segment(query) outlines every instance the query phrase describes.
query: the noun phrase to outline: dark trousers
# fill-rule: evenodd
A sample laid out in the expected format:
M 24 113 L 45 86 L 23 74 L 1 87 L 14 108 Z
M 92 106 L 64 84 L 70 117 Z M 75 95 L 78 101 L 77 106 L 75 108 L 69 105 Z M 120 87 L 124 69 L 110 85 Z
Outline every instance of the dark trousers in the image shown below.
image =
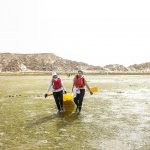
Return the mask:
M 74 97 L 74 101 L 76 105 L 80 112 L 82 108 L 82 104 L 85 93 L 85 89 L 80 89 L 80 94 L 77 94 L 75 98 Z
M 53 94 L 57 107 L 58 110 L 62 110 L 63 108 L 63 91 L 58 91 L 60 92 L 53 92 Z

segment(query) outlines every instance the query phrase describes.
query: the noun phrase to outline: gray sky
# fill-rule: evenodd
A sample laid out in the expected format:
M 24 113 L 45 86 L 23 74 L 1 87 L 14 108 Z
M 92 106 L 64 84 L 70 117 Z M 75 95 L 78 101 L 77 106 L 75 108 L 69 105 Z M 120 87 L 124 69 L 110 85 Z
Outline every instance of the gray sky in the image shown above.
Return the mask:
M 126 66 L 137 63 L 150 62 L 150 0 L 83 0 L 74 0 L 76 1 L 68 0 L 0 0 L 0 52 L 25 53 L 54 53 L 59 56 L 68 59 L 85 62 L 90 64 L 104 66 L 102 65 L 118 63 Z

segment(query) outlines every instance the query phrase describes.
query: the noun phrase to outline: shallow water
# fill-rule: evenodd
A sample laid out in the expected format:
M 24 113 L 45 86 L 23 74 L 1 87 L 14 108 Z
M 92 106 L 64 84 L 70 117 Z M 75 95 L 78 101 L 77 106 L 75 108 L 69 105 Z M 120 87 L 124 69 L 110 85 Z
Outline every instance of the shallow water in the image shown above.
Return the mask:
M 84 150 L 127 150 L 150 150 L 150 76 L 120 76 L 116 75 L 112 76 L 94 76 L 87 76 L 87 80 L 90 86 L 96 86 L 100 88 L 100 92 L 90 95 L 87 90 L 85 97 L 81 114 L 79 115 L 71 113 L 73 105 L 67 104 L 65 105 L 70 108 L 65 113 L 57 114 L 53 97 L 50 97 L 44 100 L 43 95 L 46 90 L 49 78 L 48 76 L 8 77 L 0 77 L 0 107 L 1 118 L 0 129 L 0 147 L 3 149 L 35 149 L 39 150 L 54 149 L 75 150 L 79 149 Z M 64 76 L 62 78 L 66 87 L 67 91 L 71 91 L 72 77 L 68 78 Z

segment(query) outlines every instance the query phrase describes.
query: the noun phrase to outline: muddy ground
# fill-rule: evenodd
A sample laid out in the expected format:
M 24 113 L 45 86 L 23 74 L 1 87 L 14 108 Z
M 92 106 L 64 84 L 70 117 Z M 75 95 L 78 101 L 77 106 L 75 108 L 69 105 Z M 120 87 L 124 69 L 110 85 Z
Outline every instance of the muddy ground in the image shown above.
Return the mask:
M 100 88 L 100 91 L 91 96 L 87 90 L 84 102 L 82 111 L 80 115 L 72 114 L 70 111 L 59 115 L 55 113 L 56 109 L 54 101 L 52 96 L 46 99 L 43 96 L 47 88 L 48 82 L 50 78 L 49 76 L 0 76 L 0 149 L 7 150 L 47 150 L 51 149 L 74 150 L 138 150 L 150 150 L 150 76 L 143 75 L 100 75 L 102 76 L 94 75 L 95 76 L 88 75 L 86 77 L 90 86 L 95 86 Z M 72 80 L 73 76 L 68 77 L 66 76 L 59 76 L 62 78 L 68 92 L 71 92 Z M 72 105 L 68 105 L 72 112 Z

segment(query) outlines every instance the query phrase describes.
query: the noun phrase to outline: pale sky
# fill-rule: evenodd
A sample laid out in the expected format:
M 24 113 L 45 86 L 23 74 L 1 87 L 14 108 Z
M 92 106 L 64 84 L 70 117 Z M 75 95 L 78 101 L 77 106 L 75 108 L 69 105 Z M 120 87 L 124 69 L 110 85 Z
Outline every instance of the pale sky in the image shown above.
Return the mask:
M 53 53 L 61 57 L 72 60 L 85 62 L 89 64 L 103 66 L 107 64 L 121 64 L 127 66 L 131 64 L 139 63 L 150 62 L 150 0 L 73 0 L 1 0 L 0 3 L 0 52 L 23 53 Z

